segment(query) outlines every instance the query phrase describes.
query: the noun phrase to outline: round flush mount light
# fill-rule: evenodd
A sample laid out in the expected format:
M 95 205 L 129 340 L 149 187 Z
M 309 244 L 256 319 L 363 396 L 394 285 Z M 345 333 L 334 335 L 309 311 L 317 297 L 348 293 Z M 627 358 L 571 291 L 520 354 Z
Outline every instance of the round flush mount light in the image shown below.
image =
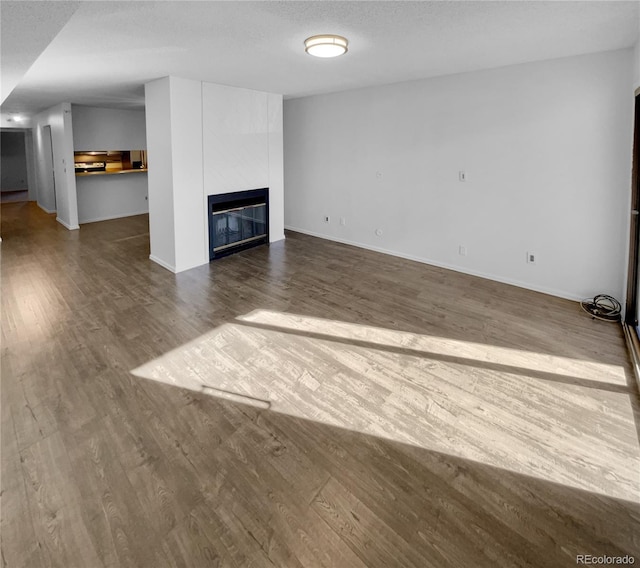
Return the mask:
M 317 35 L 307 38 L 304 43 L 306 53 L 317 57 L 326 58 L 336 57 L 345 53 L 348 51 L 348 40 L 344 37 L 338 35 L 328 34 L 321 35 Z

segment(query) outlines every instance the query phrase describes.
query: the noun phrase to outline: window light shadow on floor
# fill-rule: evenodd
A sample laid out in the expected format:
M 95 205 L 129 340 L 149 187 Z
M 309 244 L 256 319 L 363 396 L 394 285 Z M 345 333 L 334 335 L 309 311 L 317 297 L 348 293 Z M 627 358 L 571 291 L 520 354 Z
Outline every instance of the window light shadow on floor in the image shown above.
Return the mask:
M 262 408 L 456 456 L 568 486 L 634 502 L 640 502 L 640 452 L 630 395 L 623 367 L 449 339 L 268 310 L 255 310 L 131 371 L 134 375 Z

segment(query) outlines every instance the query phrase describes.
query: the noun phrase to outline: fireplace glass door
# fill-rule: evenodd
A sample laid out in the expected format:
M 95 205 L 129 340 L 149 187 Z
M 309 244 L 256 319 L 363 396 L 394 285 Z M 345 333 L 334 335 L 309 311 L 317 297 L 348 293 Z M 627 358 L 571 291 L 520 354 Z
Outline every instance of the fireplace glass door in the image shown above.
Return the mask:
M 267 235 L 266 212 L 266 202 L 252 205 L 213 212 L 213 220 L 214 252 L 222 251 L 228 248 L 263 238 Z

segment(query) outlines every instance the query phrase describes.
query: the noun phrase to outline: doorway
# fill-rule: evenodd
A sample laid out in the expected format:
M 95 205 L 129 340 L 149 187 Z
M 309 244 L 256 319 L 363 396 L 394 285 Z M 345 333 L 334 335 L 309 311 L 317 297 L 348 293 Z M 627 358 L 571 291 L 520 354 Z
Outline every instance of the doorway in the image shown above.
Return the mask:
M 43 148 L 44 170 L 45 187 L 50 188 L 53 202 L 53 211 L 57 211 L 57 202 L 55 176 L 53 148 L 51 126 L 48 125 L 43 127 Z
M 26 151 L 26 132 L 21 129 L 1 129 L 0 134 L 0 170 L 1 174 L 0 185 L 0 199 L 1 203 L 18 202 L 24 202 L 29 200 L 30 182 L 28 172 L 28 159 Z

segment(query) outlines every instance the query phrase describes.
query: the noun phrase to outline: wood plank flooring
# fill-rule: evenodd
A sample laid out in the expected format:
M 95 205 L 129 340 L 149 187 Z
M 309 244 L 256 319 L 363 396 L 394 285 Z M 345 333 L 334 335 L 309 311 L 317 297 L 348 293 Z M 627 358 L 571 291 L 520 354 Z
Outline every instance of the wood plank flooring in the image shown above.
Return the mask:
M 83 225 L 80 231 L 68 231 L 31 203 L 2 205 L 1 539 L 3 567 L 386 567 L 575 567 L 577 554 L 640 557 L 640 403 L 619 326 L 589 319 L 574 302 L 290 232 L 284 242 L 247 251 L 175 276 L 149 260 L 147 216 Z

